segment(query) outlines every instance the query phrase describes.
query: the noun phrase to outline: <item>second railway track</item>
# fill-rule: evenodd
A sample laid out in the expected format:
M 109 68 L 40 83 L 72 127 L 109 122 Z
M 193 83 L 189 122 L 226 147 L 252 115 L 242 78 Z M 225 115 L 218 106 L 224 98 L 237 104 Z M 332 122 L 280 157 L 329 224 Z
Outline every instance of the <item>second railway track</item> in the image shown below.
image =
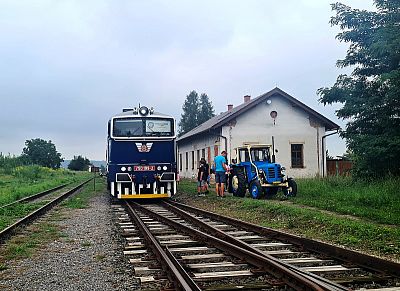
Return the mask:
M 125 212 L 120 212 L 120 224 L 127 238 L 126 255 L 130 256 L 136 275 L 143 283 L 144 289 L 168 288 L 190 290 L 285 290 L 290 289 L 303 290 L 395 290 L 400 287 L 400 264 L 387 261 L 318 242 L 282 233 L 183 205 L 163 202 L 158 204 L 140 205 L 136 203 L 127 203 Z M 177 276 L 169 269 L 169 265 L 174 266 Z M 185 284 L 196 286 L 188 289 L 184 288 Z M 150 245 L 150 255 L 146 250 Z M 187 280 L 193 283 L 181 283 Z
M 18 228 L 22 226 L 30 223 L 39 217 L 43 215 L 48 211 L 68 197 L 83 187 L 83 186 L 94 178 L 91 178 L 87 180 L 72 188 L 53 198 L 40 207 L 21 218 L 16 221 L 0 231 L 0 243 L 5 241 L 11 237 L 15 233 Z M 3 205 L 0 209 L 4 210 L 15 205 L 16 204 L 33 200 L 38 199 L 48 194 L 52 193 L 66 186 L 62 185 L 57 187 L 16 201 L 7 205 Z

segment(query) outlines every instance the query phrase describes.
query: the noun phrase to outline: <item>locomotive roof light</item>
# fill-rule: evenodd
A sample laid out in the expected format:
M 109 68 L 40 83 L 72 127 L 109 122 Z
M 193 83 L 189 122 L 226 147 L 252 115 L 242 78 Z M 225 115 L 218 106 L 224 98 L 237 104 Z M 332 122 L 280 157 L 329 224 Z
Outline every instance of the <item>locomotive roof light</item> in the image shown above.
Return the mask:
M 145 106 L 141 106 L 143 107 L 140 107 L 139 111 L 140 115 L 145 116 L 149 114 L 149 109 Z
M 154 109 L 155 108 L 151 107 L 149 112 L 151 113 L 149 114 L 153 114 L 154 113 Z

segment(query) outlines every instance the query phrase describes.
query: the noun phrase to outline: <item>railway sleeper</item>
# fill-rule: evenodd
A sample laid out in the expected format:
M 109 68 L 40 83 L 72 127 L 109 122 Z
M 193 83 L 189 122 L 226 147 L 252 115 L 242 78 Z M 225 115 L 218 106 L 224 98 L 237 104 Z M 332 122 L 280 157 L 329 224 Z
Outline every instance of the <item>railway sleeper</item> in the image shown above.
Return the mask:
M 151 275 L 155 275 L 161 272 L 161 270 L 159 267 L 155 268 L 153 268 L 146 266 L 135 266 L 134 268 L 134 272 L 135 276 L 142 277 L 148 276 Z
M 176 253 L 182 256 L 182 255 L 199 254 L 210 254 L 219 252 L 216 250 L 218 249 L 208 247 L 206 246 L 198 246 L 200 247 L 195 247 L 179 248 L 181 247 L 173 248 L 169 248 L 170 251 L 175 254 Z
M 193 255 L 189 255 L 179 256 L 178 259 L 181 262 L 185 264 L 192 264 L 200 261 L 204 263 L 213 263 L 225 261 L 228 257 L 225 255 L 221 253 L 218 253 L 214 254 L 207 254 Z
M 202 263 L 197 263 L 187 264 L 186 266 L 193 272 L 202 273 L 226 271 L 224 270 L 229 269 L 229 271 L 249 270 L 249 265 L 247 264 L 236 264 L 230 261 L 221 261 L 223 262 L 218 262 L 210 263 L 212 262 Z
M 288 263 L 295 266 L 300 267 L 308 267 L 321 266 L 325 266 L 332 265 L 336 263 L 334 260 L 325 260 L 313 257 L 309 257 L 307 258 L 296 258 L 282 259 L 283 262 Z
M 324 277 L 330 279 L 341 277 L 352 277 L 358 275 L 367 274 L 366 272 L 358 268 L 354 268 L 350 269 L 342 266 L 343 265 L 332 265 L 330 266 L 325 266 L 307 267 L 303 267 L 299 268 L 300 270 L 316 274 Z
M 235 277 L 233 278 L 250 277 L 254 277 L 255 275 L 249 270 L 240 270 L 238 271 L 229 271 L 211 272 L 193 273 L 193 278 L 196 282 L 199 281 L 208 281 L 221 280 L 231 277 L 229 278 Z

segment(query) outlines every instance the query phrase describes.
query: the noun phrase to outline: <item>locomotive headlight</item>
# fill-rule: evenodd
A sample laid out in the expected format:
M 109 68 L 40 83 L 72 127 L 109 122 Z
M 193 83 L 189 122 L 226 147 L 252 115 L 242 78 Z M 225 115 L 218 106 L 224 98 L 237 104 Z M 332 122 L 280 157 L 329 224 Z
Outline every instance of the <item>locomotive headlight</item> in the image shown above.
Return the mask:
M 149 113 L 149 109 L 145 106 L 141 106 L 143 107 L 140 107 L 139 111 L 140 115 L 143 115 L 144 116 L 148 114 Z
M 126 171 L 126 167 L 122 166 L 124 167 L 121 167 L 121 171 L 124 172 Z
M 284 176 L 286 175 L 286 169 L 287 168 L 283 167 L 281 169 L 281 175 Z
M 128 171 L 132 171 L 132 167 L 128 167 L 128 169 L 127 167 Z
M 160 171 L 161 170 L 161 166 L 157 166 L 157 170 Z
M 163 170 L 166 171 L 167 170 L 167 166 L 163 166 Z

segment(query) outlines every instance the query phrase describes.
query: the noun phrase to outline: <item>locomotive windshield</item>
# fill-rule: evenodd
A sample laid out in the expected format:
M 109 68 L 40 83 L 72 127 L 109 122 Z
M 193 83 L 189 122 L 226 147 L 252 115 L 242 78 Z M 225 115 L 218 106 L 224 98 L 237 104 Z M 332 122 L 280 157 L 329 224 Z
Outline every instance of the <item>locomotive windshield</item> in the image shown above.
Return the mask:
M 164 118 L 115 118 L 113 122 L 113 137 L 147 137 L 151 136 L 158 137 L 163 137 L 174 136 L 173 120 Z

